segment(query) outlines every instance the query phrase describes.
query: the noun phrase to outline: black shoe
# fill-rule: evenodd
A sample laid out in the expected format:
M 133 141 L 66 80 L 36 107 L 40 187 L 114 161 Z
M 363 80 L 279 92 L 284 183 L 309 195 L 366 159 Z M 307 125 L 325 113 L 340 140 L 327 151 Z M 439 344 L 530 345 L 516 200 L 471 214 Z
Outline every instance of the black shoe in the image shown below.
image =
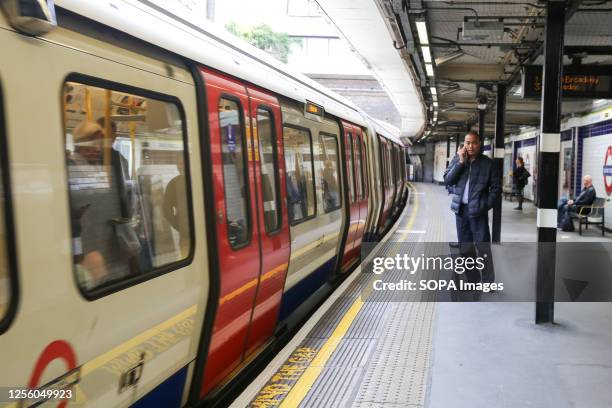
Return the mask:
M 522 207 L 515 207 L 514 210 L 517 210 L 522 211 Z

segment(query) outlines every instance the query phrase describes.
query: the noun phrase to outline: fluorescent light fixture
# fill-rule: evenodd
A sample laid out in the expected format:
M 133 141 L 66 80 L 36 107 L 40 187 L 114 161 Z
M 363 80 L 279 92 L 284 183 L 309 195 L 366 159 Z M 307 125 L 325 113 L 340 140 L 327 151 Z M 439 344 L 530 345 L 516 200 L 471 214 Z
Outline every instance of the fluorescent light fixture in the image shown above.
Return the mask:
M 437 95 L 432 95 L 432 99 L 433 101 L 437 101 Z
M 423 46 L 421 47 L 422 51 L 425 64 L 426 63 L 432 63 L 432 58 L 430 50 L 430 47 L 426 46 Z
M 436 65 L 441 65 L 449 62 L 455 59 L 462 57 L 465 53 L 465 52 L 459 49 L 451 52 L 447 54 L 441 56 L 435 59 Z
M 429 77 L 434 77 L 434 72 L 432 64 L 425 64 L 426 72 Z
M 433 95 L 437 95 L 437 89 L 434 87 L 430 87 L 431 94 Z
M 425 21 L 417 21 L 416 23 L 417 31 L 420 43 L 423 45 L 429 44 L 427 28 L 426 23 Z
M 438 107 L 438 102 L 436 101 L 434 101 L 433 104 L 434 107 Z

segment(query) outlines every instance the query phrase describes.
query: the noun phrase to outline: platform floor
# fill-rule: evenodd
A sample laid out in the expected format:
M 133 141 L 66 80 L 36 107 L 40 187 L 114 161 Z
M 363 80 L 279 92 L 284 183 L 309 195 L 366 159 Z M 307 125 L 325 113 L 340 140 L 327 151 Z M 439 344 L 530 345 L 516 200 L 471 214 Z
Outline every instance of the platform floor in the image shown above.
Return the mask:
M 436 303 L 415 297 L 397 301 L 383 295 L 372 297 L 368 290 L 373 273 L 362 273 L 358 268 L 310 319 L 287 346 L 233 404 L 233 407 L 493 407 L 609 407 L 612 400 L 612 379 L 612 315 L 609 303 L 557 303 L 557 324 L 542 326 L 533 325 L 534 303 Z M 447 242 L 455 240 L 454 216 L 449 209 L 449 199 L 441 185 L 415 184 L 409 205 L 388 238 L 389 253 L 393 253 L 392 242 Z M 504 202 L 502 241 L 535 242 L 535 210 L 527 203 L 523 212 L 511 210 L 517 203 Z M 590 231 L 582 237 L 573 233 L 561 239 L 587 241 L 602 239 L 599 235 Z

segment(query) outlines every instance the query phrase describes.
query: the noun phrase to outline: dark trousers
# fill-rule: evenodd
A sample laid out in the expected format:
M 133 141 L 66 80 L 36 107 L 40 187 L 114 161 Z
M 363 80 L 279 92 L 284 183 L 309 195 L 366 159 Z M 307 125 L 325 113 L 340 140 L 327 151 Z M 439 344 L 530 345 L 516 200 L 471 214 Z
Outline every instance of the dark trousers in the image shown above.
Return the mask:
M 524 187 L 520 188 L 521 187 L 517 187 L 517 189 L 516 194 L 517 192 L 518 208 L 522 209 L 522 205 L 524 200 L 524 195 L 523 193 Z
M 573 205 L 569 205 L 567 204 L 568 200 L 566 197 L 563 197 L 559 199 L 557 207 L 558 211 L 557 216 L 558 214 L 558 225 L 560 225 L 561 221 L 568 211 L 569 212 L 575 212 L 575 206 Z
M 478 217 L 468 217 L 468 206 L 462 204 L 456 217 L 456 225 L 460 251 L 461 255 L 465 257 L 483 257 L 484 261 L 485 267 L 482 271 L 482 279 L 477 268 L 470 272 L 466 272 L 466 276 L 470 282 L 482 281 L 485 282 L 494 282 L 494 268 L 492 260 L 491 245 L 491 239 L 488 221 L 488 212 Z

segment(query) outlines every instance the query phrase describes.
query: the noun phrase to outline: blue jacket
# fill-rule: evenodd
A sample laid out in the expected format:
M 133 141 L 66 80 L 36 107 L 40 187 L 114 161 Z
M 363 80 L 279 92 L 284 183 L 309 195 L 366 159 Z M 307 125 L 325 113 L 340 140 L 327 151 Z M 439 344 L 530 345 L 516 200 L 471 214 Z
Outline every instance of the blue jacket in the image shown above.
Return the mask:
M 583 189 L 579 196 L 575 199 L 573 205 L 578 206 L 584 206 L 591 205 L 594 201 L 596 197 L 596 192 L 595 187 L 591 186 L 589 188 Z
M 454 186 L 451 207 L 452 212 L 458 213 L 469 174 L 470 180 L 468 198 L 468 215 L 471 217 L 478 217 L 487 213 L 494 205 L 497 200 L 500 196 L 502 190 L 501 183 L 501 177 L 492 160 L 480 153 L 472 163 L 467 158 L 465 163 L 463 164 L 458 161 L 452 163 L 444 177 L 445 184 L 448 186 Z

